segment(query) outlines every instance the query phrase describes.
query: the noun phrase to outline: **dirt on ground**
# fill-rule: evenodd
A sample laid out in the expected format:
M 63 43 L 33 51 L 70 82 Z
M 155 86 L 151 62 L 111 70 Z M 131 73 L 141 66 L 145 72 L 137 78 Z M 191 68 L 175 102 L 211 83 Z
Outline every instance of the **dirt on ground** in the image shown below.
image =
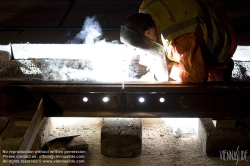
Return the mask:
M 190 165 L 232 166 L 238 165 L 239 166 L 246 166 L 250 165 L 250 155 L 244 161 L 236 160 L 223 160 L 219 157 L 207 157 L 205 153 L 203 152 L 200 141 L 197 135 L 197 129 L 198 119 L 172 118 L 142 118 L 143 125 L 142 136 L 142 154 L 134 158 L 114 158 L 106 157 L 101 154 L 101 148 L 100 144 L 101 134 L 101 128 L 103 124 L 103 118 L 64 118 L 66 119 L 56 118 L 53 123 L 53 127 L 49 139 L 51 140 L 57 137 L 75 135 L 79 134 L 89 145 L 89 149 L 81 160 L 85 162 L 81 164 L 46 164 L 48 166 L 57 165 L 68 166 L 72 165 L 93 166 L 125 166 L 129 165 L 134 166 L 155 166 L 164 165 L 169 166 L 178 165 L 183 166 Z M 173 131 L 174 128 L 179 128 L 182 134 L 178 138 L 174 136 Z M 44 164 L 23 164 L 30 166 L 39 166 Z M 2 153 L 0 159 L 1 161 L 1 165 L 10 165 L 2 163 Z

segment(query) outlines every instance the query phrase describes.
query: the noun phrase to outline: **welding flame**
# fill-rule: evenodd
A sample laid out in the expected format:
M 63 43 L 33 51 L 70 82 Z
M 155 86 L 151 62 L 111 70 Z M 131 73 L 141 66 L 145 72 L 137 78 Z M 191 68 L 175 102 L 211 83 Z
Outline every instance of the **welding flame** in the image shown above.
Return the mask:
M 134 80 L 138 80 L 130 77 L 129 72 L 129 67 L 133 58 L 138 56 L 141 52 L 131 52 L 122 44 L 120 44 L 115 41 L 110 42 L 106 42 L 105 39 L 102 39 L 103 32 L 98 22 L 97 21 L 95 16 L 91 17 L 86 17 L 82 30 L 78 33 L 74 39 L 67 43 L 74 44 L 83 44 L 84 50 L 83 48 L 82 52 L 85 58 L 90 59 L 89 64 L 88 70 L 81 70 L 71 69 L 64 66 L 60 71 L 61 74 L 60 79 L 64 79 L 90 81 L 115 82 L 120 82 Z M 148 75 L 141 78 L 143 80 L 147 80 L 154 81 L 154 78 L 150 72 Z M 137 70 L 133 72 L 138 72 Z
M 68 81 L 114 82 L 124 83 L 124 81 L 155 81 L 154 75 L 157 71 L 151 72 L 148 67 L 152 67 L 153 62 L 147 52 L 144 52 L 139 49 L 129 48 L 128 46 L 117 42 L 118 41 L 107 42 L 103 37 L 103 32 L 95 16 L 91 17 L 87 17 L 81 31 L 71 40 L 64 44 L 17 44 L 13 46 L 15 49 L 20 50 L 19 54 L 14 57 L 18 59 L 28 58 L 42 58 L 42 69 L 41 69 L 43 80 Z M 27 73 L 28 71 L 22 69 L 23 72 Z M 141 63 L 133 63 L 138 60 Z M 154 68 L 158 70 L 158 67 Z
M 102 37 L 103 33 L 99 23 L 97 21 L 95 16 L 91 17 L 86 17 L 84 24 L 81 31 L 76 35 L 74 39 L 67 43 L 74 44 L 82 44 L 81 50 L 78 49 L 78 53 L 81 52 L 83 56 L 78 58 L 83 60 L 81 61 L 88 67 L 82 70 L 72 69 L 65 66 L 60 71 L 61 74 L 60 79 L 78 80 L 87 81 L 115 82 L 123 82 L 125 73 L 124 68 L 125 56 L 123 56 L 124 51 L 124 47 L 120 44 L 114 41 L 110 42 L 106 42 Z M 88 61 L 88 64 L 85 62 Z

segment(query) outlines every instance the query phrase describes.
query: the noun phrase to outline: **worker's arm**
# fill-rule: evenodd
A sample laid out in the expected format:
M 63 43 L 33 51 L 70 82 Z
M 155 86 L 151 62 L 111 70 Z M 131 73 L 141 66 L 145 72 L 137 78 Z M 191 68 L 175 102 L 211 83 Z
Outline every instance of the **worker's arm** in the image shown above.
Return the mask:
M 195 34 L 191 33 L 189 33 L 175 39 L 164 46 L 165 47 L 168 58 L 178 63 L 179 63 L 179 76 L 181 81 L 184 82 L 191 82 L 198 83 L 206 81 L 208 76 L 207 68 L 204 62 L 200 48 L 200 46 L 198 42 L 197 41 Z

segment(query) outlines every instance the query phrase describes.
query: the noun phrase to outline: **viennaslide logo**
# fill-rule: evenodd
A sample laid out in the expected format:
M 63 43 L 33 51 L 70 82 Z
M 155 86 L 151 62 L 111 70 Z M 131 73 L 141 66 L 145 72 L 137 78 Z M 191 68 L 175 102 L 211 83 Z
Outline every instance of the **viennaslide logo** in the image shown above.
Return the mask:
M 246 157 L 248 153 L 248 150 L 239 150 L 239 146 L 238 145 L 237 150 L 219 150 L 220 154 L 220 159 L 226 161 L 230 161 L 228 160 L 235 161 L 236 161 L 236 165 L 237 165 L 239 161 L 248 161 Z

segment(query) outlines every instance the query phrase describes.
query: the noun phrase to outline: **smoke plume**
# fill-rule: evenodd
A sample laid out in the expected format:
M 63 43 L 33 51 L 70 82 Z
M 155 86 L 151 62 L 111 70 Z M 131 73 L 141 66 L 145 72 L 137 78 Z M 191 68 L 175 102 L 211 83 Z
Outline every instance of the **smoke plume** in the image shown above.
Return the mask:
M 103 33 L 101 28 L 98 22 L 97 21 L 95 16 L 91 17 L 86 17 L 86 19 L 83 26 L 81 31 L 77 34 L 75 38 L 68 43 L 75 44 L 93 44 L 100 41 L 100 37 L 101 38 Z

